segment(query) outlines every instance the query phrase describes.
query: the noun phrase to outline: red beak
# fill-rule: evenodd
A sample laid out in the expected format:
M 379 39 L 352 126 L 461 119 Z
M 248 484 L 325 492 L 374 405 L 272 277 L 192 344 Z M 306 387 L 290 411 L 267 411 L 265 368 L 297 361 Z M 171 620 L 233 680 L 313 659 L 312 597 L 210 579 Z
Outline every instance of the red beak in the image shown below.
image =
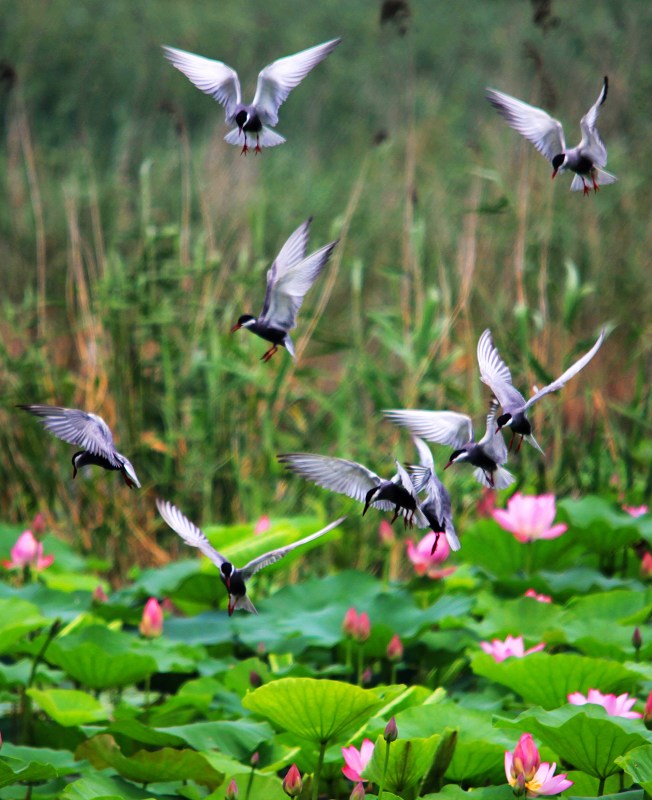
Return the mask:
M 231 597 L 229 596 L 228 610 L 228 614 L 230 618 L 233 614 L 235 606 L 235 603 L 232 603 Z
M 237 323 L 232 327 L 230 332 L 232 333 L 238 330 L 242 327 L 241 324 Z
M 448 469 L 454 462 L 450 461 L 444 466 L 444 470 Z
M 559 170 L 555 169 L 552 174 L 551 178 L 554 179 L 556 176 Z

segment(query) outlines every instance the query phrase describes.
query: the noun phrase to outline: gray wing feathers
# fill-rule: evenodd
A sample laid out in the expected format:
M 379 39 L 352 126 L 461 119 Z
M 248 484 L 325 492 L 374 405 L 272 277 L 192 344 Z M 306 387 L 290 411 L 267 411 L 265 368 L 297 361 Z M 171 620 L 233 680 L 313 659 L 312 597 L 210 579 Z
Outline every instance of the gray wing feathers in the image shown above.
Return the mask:
M 278 460 L 295 473 L 322 487 L 347 496 L 360 502 L 364 502 L 367 492 L 380 484 L 382 480 L 379 476 L 361 464 L 344 459 L 313 454 L 298 453 L 294 454 L 282 454 L 277 456 Z
M 562 124 L 543 110 L 533 106 L 504 93 L 491 89 L 486 89 L 486 95 L 487 99 L 510 126 L 526 138 L 550 161 L 558 154 L 564 152 L 566 148 Z
M 473 426 L 471 418 L 467 415 L 456 412 L 446 411 L 398 410 L 384 410 L 383 414 L 396 424 L 406 428 L 414 435 L 430 441 L 458 448 L 473 440 Z
M 485 452 L 491 458 L 499 465 L 506 463 L 508 456 L 507 448 L 502 433 L 498 432 L 496 420 L 496 413 L 498 406 L 497 401 L 492 400 L 490 404 L 490 409 L 487 416 L 487 424 L 485 434 L 478 444 L 482 445 Z
M 319 538 L 341 524 L 347 517 L 343 516 L 318 531 L 291 544 L 267 553 L 252 560 L 240 570 L 245 580 L 248 580 L 252 576 L 265 567 L 277 562 L 290 552 L 299 547 Z
M 203 532 L 182 513 L 179 509 L 169 502 L 157 499 L 156 504 L 162 518 L 189 546 L 197 548 L 219 568 L 226 560 L 219 552 L 214 549 Z
M 309 239 L 309 230 L 312 219 L 311 216 L 294 231 L 284 244 L 267 273 L 267 287 L 265 301 L 261 317 L 265 317 L 269 309 L 272 293 L 276 284 L 288 270 L 300 263 L 305 257 Z
M 237 74 L 232 68 L 222 62 L 213 60 L 178 49 L 167 46 L 163 46 L 166 58 L 196 86 L 202 91 L 212 97 L 225 108 L 227 122 L 230 122 L 235 112 L 235 108 L 241 101 L 240 85 Z
M 558 378 L 550 384 L 544 387 L 537 392 L 529 399 L 525 405 L 525 409 L 530 407 L 545 395 L 559 390 L 572 378 L 582 370 L 592 359 L 601 347 L 606 335 L 604 327 L 592 348 L 572 365 Z
M 277 60 L 267 66 L 259 73 L 256 92 L 253 103 L 262 122 L 268 125 L 275 126 L 278 122 L 278 111 L 280 107 L 287 98 L 291 90 L 297 86 L 315 66 L 328 56 L 342 40 L 338 38 L 313 47 L 300 52 Z
M 486 329 L 479 339 L 477 349 L 477 356 L 482 382 L 489 386 L 491 390 L 503 408 L 522 407 L 525 403 L 525 399 L 513 385 L 511 373 L 506 364 L 500 356 L 497 349 L 493 343 L 490 330 Z
M 606 98 L 608 89 L 608 78 L 605 76 L 602 88 L 597 100 L 587 113 L 582 117 L 580 125 L 583 137 L 579 147 L 589 149 L 595 164 L 600 167 L 604 167 L 607 162 L 607 154 L 606 147 L 597 130 L 597 120 L 601 106 L 604 102 Z

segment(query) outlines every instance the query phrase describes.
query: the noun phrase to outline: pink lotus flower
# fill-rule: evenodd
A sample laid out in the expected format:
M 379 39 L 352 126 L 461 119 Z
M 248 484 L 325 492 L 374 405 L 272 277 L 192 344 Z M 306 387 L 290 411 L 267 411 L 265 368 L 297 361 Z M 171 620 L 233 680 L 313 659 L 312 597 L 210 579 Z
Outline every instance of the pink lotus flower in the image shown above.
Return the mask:
M 364 769 L 371 759 L 374 751 L 374 743 L 368 739 L 364 739 L 359 750 L 353 745 L 347 748 L 342 747 L 342 752 L 346 765 L 342 770 L 343 774 L 349 779 L 356 783 L 365 782 L 361 775 Z
M 542 603 L 551 603 L 553 599 L 549 596 L 544 594 L 538 594 L 535 589 L 531 588 L 526 591 L 524 595 L 526 597 L 532 598 Z
M 253 531 L 254 535 L 259 535 L 265 532 L 270 529 L 271 525 L 270 517 L 266 515 L 262 515 L 258 520 L 255 526 Z
M 387 658 L 392 661 L 398 661 L 403 657 L 404 649 L 402 642 L 398 634 L 394 634 L 387 646 L 386 651 Z
M 617 696 L 614 694 L 602 694 L 599 690 L 593 689 L 589 689 L 587 697 L 579 692 L 575 692 L 568 695 L 568 702 L 575 705 L 593 704 L 602 706 L 610 716 L 617 716 L 631 719 L 642 718 L 644 715 L 630 710 L 635 703 L 637 698 L 630 698 L 627 692 Z
M 633 517 L 637 518 L 644 515 L 648 513 L 648 505 L 634 506 L 630 506 L 624 505 L 622 509 Z
M 510 657 L 514 657 L 521 658 L 536 652 L 542 651 L 545 647 L 545 643 L 541 643 L 533 647 L 526 651 L 524 649 L 524 641 L 522 636 L 516 637 L 508 635 L 504 641 L 493 639 L 491 643 L 483 641 L 479 644 L 484 652 L 493 656 L 496 662 L 499 663 Z
M 163 631 L 163 611 L 158 601 L 154 598 L 149 598 L 144 608 L 143 613 L 139 627 L 140 633 L 147 638 L 155 638 L 161 635 Z
M 447 559 L 450 554 L 450 549 L 445 536 L 440 534 L 434 554 L 432 550 L 437 540 L 437 534 L 431 531 L 422 538 L 415 547 L 412 539 L 407 540 L 406 546 L 407 554 L 414 567 L 415 573 L 419 576 L 426 574 L 429 578 L 434 579 L 442 578 L 453 573 L 456 568 L 450 567 L 442 569 L 438 568 L 441 563 Z
M 99 585 L 93 590 L 92 597 L 92 601 L 96 603 L 106 603 L 108 600 L 108 596 L 101 585 L 97 584 Z
M 521 796 L 525 793 L 530 798 L 542 795 L 556 795 L 571 787 L 574 783 L 566 778 L 566 774 L 554 775 L 556 763 L 541 762 L 538 750 L 530 734 L 525 733 L 521 737 L 513 753 L 505 751 L 505 771 L 508 783 L 513 787 L 515 795 Z
M 31 530 L 25 530 L 18 538 L 10 553 L 11 555 L 11 560 L 2 562 L 5 567 L 9 569 L 20 569 L 28 567 L 38 571 L 48 567 L 54 562 L 54 555 L 43 557 L 43 544 L 36 540 Z
M 387 547 L 391 547 L 396 540 L 396 536 L 392 527 L 387 520 L 381 520 L 378 531 L 379 540 L 380 544 Z
M 652 718 L 652 692 L 651 690 L 646 701 L 644 711 L 644 721 L 649 722 Z
M 552 525 L 556 512 L 555 497 L 551 494 L 536 496 L 527 496 L 517 493 L 508 500 L 507 510 L 498 509 L 492 512 L 493 518 L 506 530 L 513 534 L 519 542 L 530 542 L 542 539 L 551 539 L 559 537 L 567 530 L 567 526 L 562 523 Z
M 479 517 L 484 517 L 486 518 L 491 517 L 495 508 L 496 494 L 495 490 L 490 488 L 484 487 L 482 491 L 481 499 L 477 503 L 476 508 L 476 512 Z
M 289 797 L 294 798 L 299 796 L 303 788 L 303 784 L 301 776 L 296 764 L 292 764 L 284 778 L 282 784 L 283 790 Z

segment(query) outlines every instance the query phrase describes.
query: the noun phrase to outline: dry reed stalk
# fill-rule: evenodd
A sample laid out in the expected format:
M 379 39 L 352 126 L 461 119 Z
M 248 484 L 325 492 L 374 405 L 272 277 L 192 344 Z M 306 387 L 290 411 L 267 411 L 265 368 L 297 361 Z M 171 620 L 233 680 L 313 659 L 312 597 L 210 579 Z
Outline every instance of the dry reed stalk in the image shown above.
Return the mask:
M 275 426 L 284 409 L 291 382 L 298 363 L 324 311 L 336 282 L 342 260 L 348 234 L 352 219 L 358 206 L 365 184 L 370 162 L 370 157 L 368 152 L 363 159 L 359 172 L 352 189 L 344 216 L 337 247 L 331 259 L 326 279 L 323 284 L 323 288 L 316 307 L 303 335 L 297 340 L 296 351 L 296 361 L 292 362 L 287 371 L 286 378 L 282 385 L 272 408 L 272 416 Z

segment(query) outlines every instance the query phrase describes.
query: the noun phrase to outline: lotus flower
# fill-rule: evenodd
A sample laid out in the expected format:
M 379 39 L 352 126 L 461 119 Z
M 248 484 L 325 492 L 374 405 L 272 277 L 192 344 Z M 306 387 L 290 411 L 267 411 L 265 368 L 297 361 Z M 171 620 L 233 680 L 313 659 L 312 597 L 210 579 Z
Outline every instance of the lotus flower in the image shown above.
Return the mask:
M 147 638 L 155 638 L 161 635 L 163 631 L 163 611 L 161 606 L 155 598 L 149 598 L 144 608 L 139 628 L 141 634 Z
M 614 694 L 602 694 L 599 690 L 593 689 L 589 689 L 587 697 L 579 692 L 575 692 L 568 695 L 568 701 L 572 704 L 576 705 L 593 704 L 602 706 L 610 716 L 617 716 L 631 719 L 642 718 L 644 715 L 630 710 L 635 703 L 637 698 L 630 698 L 627 692 L 617 696 Z
M 485 653 L 492 655 L 497 663 L 504 661 L 507 657 L 516 657 L 520 658 L 545 649 L 545 643 L 541 643 L 533 647 L 526 651 L 524 649 L 524 641 L 522 636 L 514 637 L 508 635 L 504 641 L 494 639 L 491 643 L 484 641 L 479 644 Z
M 429 578 L 434 579 L 442 578 L 455 572 L 455 566 L 442 569 L 438 568 L 441 563 L 447 559 L 450 554 L 450 549 L 445 536 L 440 534 L 434 554 L 432 549 L 437 539 L 437 534 L 431 531 L 418 542 L 416 547 L 412 540 L 408 539 L 406 544 L 407 554 L 414 567 L 415 573 L 419 576 L 426 574 Z
M 11 560 L 2 562 L 5 567 L 9 569 L 20 569 L 28 567 L 38 571 L 48 567 L 54 562 L 54 555 L 43 556 L 43 544 L 36 540 L 31 530 L 25 530 L 18 538 L 11 551 Z
M 378 534 L 380 544 L 387 547 L 391 547 L 396 540 L 396 536 L 392 527 L 387 520 L 382 520 L 379 525 Z
M 508 500 L 507 510 L 497 509 L 492 512 L 493 518 L 506 530 L 513 534 L 519 542 L 530 542 L 542 539 L 551 539 L 559 537 L 567 530 L 567 526 L 562 523 L 552 525 L 556 512 L 555 497 L 551 494 L 536 496 L 527 496 L 517 493 Z
M 552 603 L 552 599 L 549 595 L 541 594 L 537 593 L 535 589 L 531 588 L 526 591 L 524 595 L 526 597 L 532 598 L 542 603 Z
M 282 784 L 283 789 L 288 796 L 292 798 L 298 797 L 302 791 L 303 785 L 301 775 L 296 765 L 297 764 L 292 764 L 284 778 Z
M 629 514 L 633 517 L 637 518 L 644 515 L 648 513 L 648 505 L 634 506 L 629 506 L 625 505 L 622 507 L 625 512 Z
M 342 769 L 344 776 L 356 783 L 365 782 L 361 775 L 364 769 L 371 759 L 374 751 L 374 743 L 368 739 L 364 739 L 359 751 L 354 745 L 347 748 L 342 747 L 342 752 L 346 765 Z
M 386 651 L 387 658 L 392 661 L 398 661 L 403 657 L 404 649 L 402 642 L 398 634 L 394 634 L 387 646 Z
M 257 521 L 253 531 L 254 535 L 259 535 L 269 530 L 271 526 L 270 517 L 266 515 L 262 515 Z
M 369 639 L 371 626 L 369 616 L 365 611 L 358 614 L 355 608 L 351 606 L 346 613 L 342 625 L 342 629 L 345 635 L 361 643 Z
M 540 795 L 554 795 L 566 790 L 574 783 L 566 778 L 566 774 L 554 775 L 556 763 L 541 762 L 538 750 L 530 734 L 525 732 L 521 737 L 513 753 L 506 751 L 504 761 L 507 780 L 514 790 L 514 794 L 518 796 L 525 794 L 529 797 L 536 797 Z

